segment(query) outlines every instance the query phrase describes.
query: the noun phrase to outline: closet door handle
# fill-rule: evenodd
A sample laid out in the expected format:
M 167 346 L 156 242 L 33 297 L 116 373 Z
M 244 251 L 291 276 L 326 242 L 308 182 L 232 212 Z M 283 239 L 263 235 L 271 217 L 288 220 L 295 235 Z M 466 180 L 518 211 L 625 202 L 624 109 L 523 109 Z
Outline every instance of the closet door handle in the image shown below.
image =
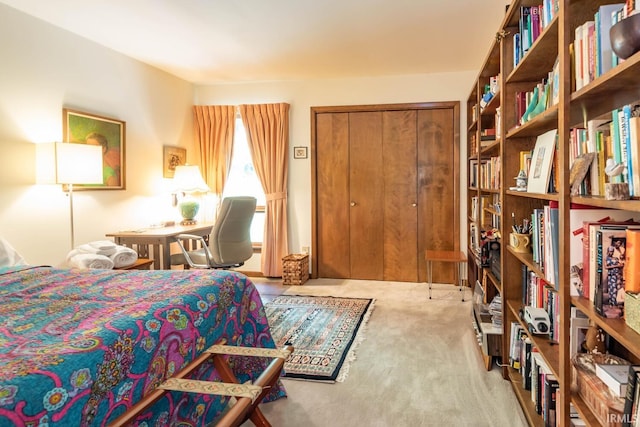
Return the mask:
M 417 203 L 413 203 L 412 206 L 413 207 L 417 207 Z
M 351 203 L 350 201 L 350 206 L 353 207 L 357 206 L 356 205 L 356 202 L 352 201 Z

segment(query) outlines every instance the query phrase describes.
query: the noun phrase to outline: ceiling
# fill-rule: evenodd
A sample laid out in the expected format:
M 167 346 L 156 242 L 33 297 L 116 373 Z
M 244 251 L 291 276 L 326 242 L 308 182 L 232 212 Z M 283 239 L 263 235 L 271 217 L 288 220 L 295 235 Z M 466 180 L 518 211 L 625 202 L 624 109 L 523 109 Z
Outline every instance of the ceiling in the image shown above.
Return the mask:
M 4 4 L 196 84 L 212 84 L 236 82 L 382 76 L 478 70 L 489 49 L 491 40 L 502 20 L 507 0 L 89 0 L 0 0 Z

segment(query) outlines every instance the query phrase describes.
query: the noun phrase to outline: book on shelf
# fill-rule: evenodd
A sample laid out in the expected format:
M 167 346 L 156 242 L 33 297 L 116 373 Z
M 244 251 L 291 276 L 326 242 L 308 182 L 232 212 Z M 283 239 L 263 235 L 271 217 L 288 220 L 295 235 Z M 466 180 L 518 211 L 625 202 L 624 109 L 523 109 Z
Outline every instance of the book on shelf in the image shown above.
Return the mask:
M 605 318 L 622 318 L 624 311 L 624 296 L 625 288 L 623 270 L 626 259 L 626 232 L 629 227 L 638 228 L 638 225 L 625 225 L 601 224 L 599 230 L 596 231 L 597 257 L 597 263 L 596 268 L 599 273 L 596 277 L 596 293 L 594 303 L 596 312 Z
M 601 5 L 594 16 L 596 24 L 595 28 L 596 34 L 596 51 L 597 55 L 596 73 L 596 77 L 598 77 L 610 70 L 613 66 L 612 62 L 613 52 L 611 47 L 610 34 L 610 29 L 612 25 L 612 13 L 624 7 L 624 3 L 614 3 L 616 4 Z
M 596 376 L 606 384 L 614 395 L 618 397 L 625 397 L 628 381 L 629 365 L 621 364 L 606 364 L 596 363 L 595 368 Z
M 609 132 L 609 126 L 610 120 L 588 120 L 586 129 L 587 147 L 587 153 L 596 153 L 596 157 L 591 165 L 590 174 L 590 195 L 604 195 L 604 186 L 605 182 L 604 163 L 606 156 L 605 150 L 602 146 L 602 141 L 605 135 L 604 132 Z
M 629 365 L 627 372 L 627 386 L 625 394 L 625 399 L 623 415 L 623 426 L 633 426 L 632 417 L 635 413 L 634 408 L 637 404 L 637 396 L 640 391 L 640 387 L 638 387 L 638 377 L 640 374 L 640 366 L 636 365 Z
M 634 229 L 626 229 L 626 258 L 623 270 L 625 291 L 633 293 L 640 293 L 640 230 Z
M 575 29 L 574 35 L 573 50 L 574 53 L 573 58 L 573 65 L 575 85 L 575 89 L 577 90 L 581 89 L 584 85 L 583 70 L 582 66 L 583 58 L 582 60 L 583 44 L 584 42 L 582 38 L 582 26 L 578 25 Z
M 531 379 L 531 399 L 534 405 L 536 413 L 542 414 L 542 404 L 544 384 L 544 379 L 547 375 L 551 375 L 550 369 L 540 353 L 535 350 L 532 354 Z
M 559 211 L 557 206 L 546 205 L 544 208 L 545 218 L 545 224 L 547 225 L 546 234 L 547 243 L 545 246 L 547 249 L 544 269 L 546 280 L 555 287 L 558 291 L 560 286 L 559 275 L 559 219 Z
M 531 390 L 531 370 L 533 346 L 531 339 L 527 336 L 523 336 L 521 345 L 520 366 L 520 373 L 523 379 L 522 385 L 525 390 Z
M 526 336 L 526 332 L 519 322 L 511 322 L 510 347 L 509 362 L 512 368 L 520 371 L 521 363 L 520 357 L 521 357 L 522 338 Z
M 544 388 L 543 411 L 543 419 L 545 423 L 545 426 L 555 427 L 557 425 L 556 404 L 559 387 L 559 382 L 553 373 L 544 376 Z
M 520 42 L 521 38 L 520 33 L 514 33 L 513 36 L 513 67 L 516 68 L 519 63 L 520 62 L 522 57 L 521 46 Z
M 531 6 L 521 6 L 520 11 L 519 29 L 522 55 L 524 56 L 531 46 L 532 45 L 531 22 Z
M 629 153 L 631 164 L 631 180 L 630 182 L 634 189 L 634 195 L 640 195 L 640 117 L 633 115 L 635 110 L 632 110 L 629 120 Z

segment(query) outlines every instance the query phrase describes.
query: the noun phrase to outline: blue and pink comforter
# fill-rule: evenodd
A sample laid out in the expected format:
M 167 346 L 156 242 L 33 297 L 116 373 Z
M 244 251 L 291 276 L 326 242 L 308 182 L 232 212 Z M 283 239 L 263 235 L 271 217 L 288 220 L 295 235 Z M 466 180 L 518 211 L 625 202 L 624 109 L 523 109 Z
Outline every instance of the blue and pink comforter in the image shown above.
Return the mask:
M 259 295 L 251 281 L 241 274 L 216 270 L 157 271 L 67 270 L 44 267 L 0 267 L 0 426 L 94 426 L 107 425 L 154 388 L 213 344 L 225 344 L 273 348 L 274 344 Z M 217 397 L 177 393 L 168 394 L 137 419 L 136 425 L 145 426 L 181 425 L 186 426 L 203 425 L 214 420 L 226 402 Z M 235 358 L 232 365 L 240 382 L 256 378 L 267 361 Z M 207 380 L 217 379 L 217 373 L 208 365 L 198 370 L 192 378 Z M 269 395 L 268 400 L 284 396 L 284 389 L 280 386 Z

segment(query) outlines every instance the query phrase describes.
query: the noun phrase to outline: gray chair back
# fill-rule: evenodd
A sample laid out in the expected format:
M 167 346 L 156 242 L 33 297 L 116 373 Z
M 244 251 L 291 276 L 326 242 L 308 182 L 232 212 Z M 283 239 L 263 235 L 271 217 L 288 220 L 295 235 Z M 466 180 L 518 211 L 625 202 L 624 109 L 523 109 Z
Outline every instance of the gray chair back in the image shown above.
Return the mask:
M 239 197 L 227 197 L 223 199 L 220 210 L 209 239 L 209 248 L 213 258 L 214 263 L 218 265 L 229 265 L 240 264 L 252 257 L 253 251 L 250 235 L 250 228 L 256 207 L 256 198 L 244 196 Z

